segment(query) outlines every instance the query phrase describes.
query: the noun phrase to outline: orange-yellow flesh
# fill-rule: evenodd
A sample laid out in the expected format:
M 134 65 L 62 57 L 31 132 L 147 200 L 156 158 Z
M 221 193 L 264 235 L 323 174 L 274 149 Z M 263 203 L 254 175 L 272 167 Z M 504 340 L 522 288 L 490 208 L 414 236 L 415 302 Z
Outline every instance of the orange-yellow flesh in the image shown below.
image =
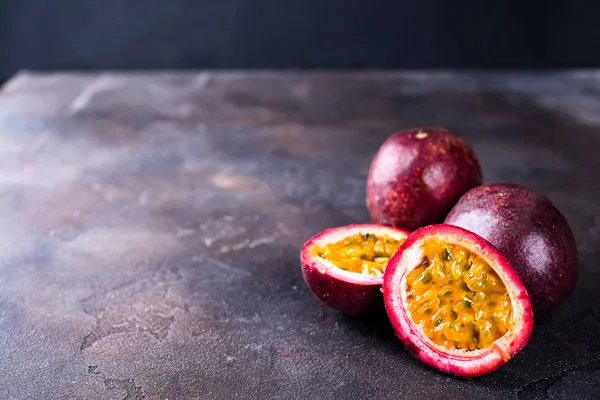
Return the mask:
M 423 244 L 424 260 L 421 265 L 409 273 L 406 280 L 407 290 L 407 302 L 413 322 L 420 325 L 427 336 L 435 343 L 450 349 L 459 349 L 472 350 L 489 348 L 492 343 L 504 335 L 512 326 L 512 305 L 505 286 L 494 270 L 482 259 L 461 246 L 451 244 L 432 239 Z
M 404 240 L 397 240 L 385 234 L 369 234 L 358 234 L 347 237 L 342 240 L 321 247 L 315 246 L 312 250 L 312 255 L 322 257 L 341 269 L 351 272 L 380 276 L 382 275 L 389 260 Z

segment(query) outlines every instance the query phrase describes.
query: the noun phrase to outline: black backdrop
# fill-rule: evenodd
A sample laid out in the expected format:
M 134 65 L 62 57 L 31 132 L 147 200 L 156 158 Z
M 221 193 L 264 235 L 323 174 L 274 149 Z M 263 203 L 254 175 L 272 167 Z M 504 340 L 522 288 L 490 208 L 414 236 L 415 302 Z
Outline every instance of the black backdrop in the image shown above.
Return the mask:
M 73 69 L 242 68 L 521 68 L 590 67 L 600 65 L 600 1 L 506 0 L 476 1 L 440 0 L 61 0 L 0 0 L 0 80 L 20 69 Z

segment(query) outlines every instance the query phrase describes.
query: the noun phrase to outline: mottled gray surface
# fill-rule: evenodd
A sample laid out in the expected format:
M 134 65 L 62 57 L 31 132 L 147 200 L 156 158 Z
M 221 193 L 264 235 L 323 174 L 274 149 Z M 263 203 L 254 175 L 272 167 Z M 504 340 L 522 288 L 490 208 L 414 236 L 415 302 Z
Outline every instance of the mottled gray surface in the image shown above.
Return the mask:
M 364 74 L 251 74 L 21 75 L 9 82 L 0 95 L 0 346 L 0 399 L 56 399 L 369 398 L 600 398 L 600 185 L 600 72 L 555 74 L 469 75 L 410 73 Z M 549 196 L 573 225 L 580 256 L 580 277 L 574 294 L 550 319 L 537 323 L 529 345 L 509 363 L 492 375 L 469 381 L 437 373 L 414 359 L 394 336 L 384 319 L 354 320 L 322 307 L 305 288 L 298 263 L 298 251 L 307 238 L 330 226 L 367 221 L 364 194 L 368 166 L 380 143 L 393 131 L 425 124 L 440 124 L 463 134 L 480 156 L 486 181 L 509 180 L 530 185 Z

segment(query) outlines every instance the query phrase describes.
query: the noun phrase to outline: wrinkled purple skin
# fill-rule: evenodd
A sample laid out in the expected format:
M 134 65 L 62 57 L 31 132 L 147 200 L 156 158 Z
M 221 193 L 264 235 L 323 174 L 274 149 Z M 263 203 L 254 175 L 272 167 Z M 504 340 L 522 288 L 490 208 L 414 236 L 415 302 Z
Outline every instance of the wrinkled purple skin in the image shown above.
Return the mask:
M 367 183 L 367 207 L 374 223 L 404 228 L 411 231 L 423 226 L 441 222 L 460 196 L 468 190 L 482 183 L 481 167 L 473 151 L 465 141 L 445 129 L 430 127 L 407 130 L 393 134 L 382 144 L 371 165 Z
M 445 222 L 471 231 L 483 237 L 495 246 L 507 259 L 516 271 L 528 291 L 536 317 L 546 314 L 557 307 L 567 298 L 574 288 L 577 277 L 577 250 L 573 234 L 566 220 L 549 199 L 524 186 L 510 183 L 496 183 L 475 188 L 465 194 L 454 207 L 446 218 Z

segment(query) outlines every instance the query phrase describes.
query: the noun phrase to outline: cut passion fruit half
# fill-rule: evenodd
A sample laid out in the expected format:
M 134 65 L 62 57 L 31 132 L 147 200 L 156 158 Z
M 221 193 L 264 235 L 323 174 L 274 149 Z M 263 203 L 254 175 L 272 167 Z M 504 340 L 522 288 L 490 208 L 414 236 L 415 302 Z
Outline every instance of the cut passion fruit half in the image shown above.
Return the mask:
M 325 305 L 350 315 L 366 315 L 382 302 L 380 289 L 383 281 L 383 275 L 389 260 L 410 233 L 398 228 L 367 224 L 360 224 L 329 229 L 313 237 L 303 246 L 300 256 L 303 276 L 312 293 Z
M 497 249 L 476 234 L 454 226 L 442 224 L 422 228 L 414 232 L 403 244 L 389 262 L 385 273 L 383 286 L 385 307 L 397 335 L 414 355 L 427 364 L 444 372 L 460 376 L 478 376 L 494 371 L 511 358 L 526 344 L 532 332 L 533 316 L 529 297 L 517 274 Z

